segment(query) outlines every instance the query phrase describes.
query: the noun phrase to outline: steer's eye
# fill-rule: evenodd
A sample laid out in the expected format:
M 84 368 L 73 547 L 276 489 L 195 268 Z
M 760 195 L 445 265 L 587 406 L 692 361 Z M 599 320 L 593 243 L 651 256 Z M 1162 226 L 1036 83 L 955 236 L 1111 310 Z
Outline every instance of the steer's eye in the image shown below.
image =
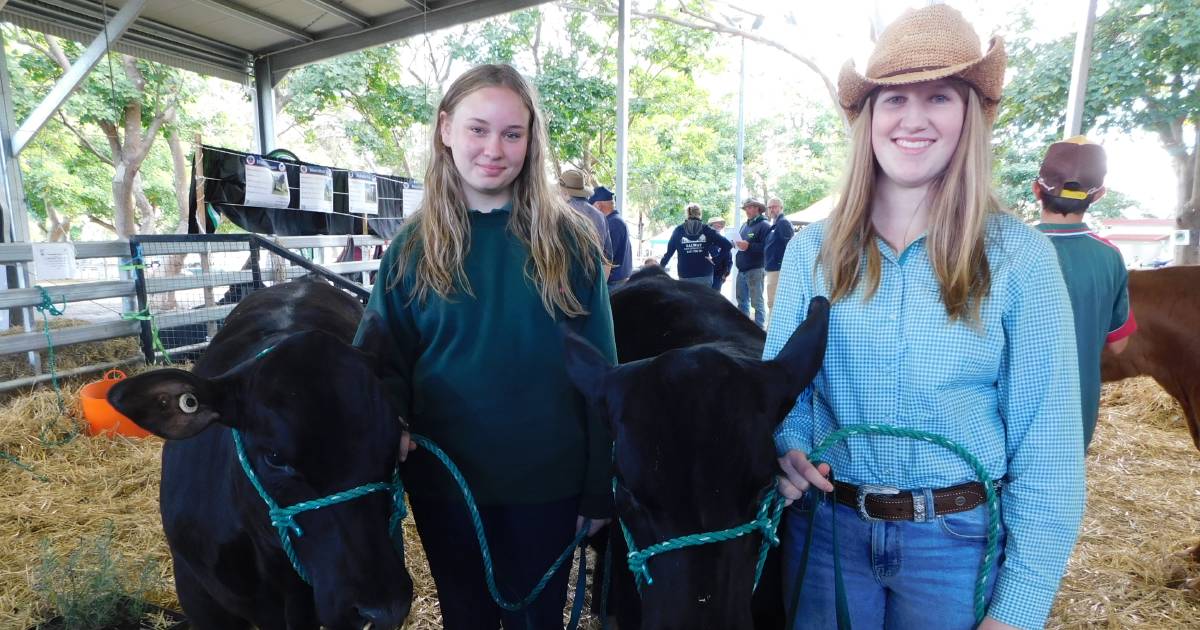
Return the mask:
M 275 451 L 269 451 L 264 457 L 267 464 L 273 468 L 280 469 L 280 470 L 289 471 L 290 467 L 279 453 Z
M 188 392 L 179 396 L 178 401 L 178 405 L 180 410 L 188 414 L 195 413 L 199 407 L 198 398 L 192 393 Z

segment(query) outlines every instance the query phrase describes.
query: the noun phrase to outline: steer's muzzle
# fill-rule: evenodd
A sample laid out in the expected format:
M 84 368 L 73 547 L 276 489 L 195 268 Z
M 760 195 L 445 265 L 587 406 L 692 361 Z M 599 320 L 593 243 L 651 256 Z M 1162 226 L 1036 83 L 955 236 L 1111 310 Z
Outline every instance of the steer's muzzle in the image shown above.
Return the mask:
M 407 617 L 411 606 L 411 598 L 406 598 L 402 601 L 394 602 L 390 605 L 381 606 L 359 605 L 355 608 L 361 620 L 363 629 L 368 627 L 374 630 L 392 630 L 400 627 Z

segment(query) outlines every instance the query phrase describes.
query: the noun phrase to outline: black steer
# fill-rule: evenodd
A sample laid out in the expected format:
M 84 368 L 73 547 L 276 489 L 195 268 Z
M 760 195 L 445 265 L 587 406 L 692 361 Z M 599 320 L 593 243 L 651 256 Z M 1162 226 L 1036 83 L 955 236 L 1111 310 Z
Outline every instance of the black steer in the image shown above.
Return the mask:
M 752 521 L 777 472 L 772 433 L 821 366 L 825 347 L 829 304 L 821 297 L 810 303 L 808 318 L 774 361 L 760 361 L 765 335 L 747 318 L 712 289 L 672 280 L 658 270 L 639 272 L 611 297 L 619 356 L 625 363 L 612 369 L 586 341 L 569 334 L 566 360 L 572 379 L 594 408 L 611 422 L 615 442 L 616 508 L 639 549 L 684 535 L 724 530 Z M 751 590 L 762 537 L 752 533 L 733 540 L 666 552 L 647 561 L 653 583 L 641 587 L 640 603 L 625 561 L 625 541 L 615 527 L 608 543 L 615 545 L 611 608 L 623 630 L 782 628 L 784 624 L 777 554 L 773 551 L 752 603 Z
M 378 378 L 374 349 L 385 333 L 380 321 L 370 316 L 361 349 L 351 345 L 364 309 L 344 292 L 318 281 L 297 281 L 254 292 L 237 306 L 192 372 L 170 369 L 151 371 L 120 382 L 109 394 L 110 403 L 141 426 L 169 440 L 163 448 L 160 505 L 163 526 L 172 554 L 178 597 L 194 628 L 199 630 L 332 628 L 395 628 L 405 621 L 414 587 L 405 567 L 402 549 L 395 548 L 387 530 L 393 505 L 390 491 L 383 491 L 294 516 L 302 534 L 290 537 L 311 586 L 294 571 L 264 502 L 239 464 L 232 431 L 240 433 L 251 468 L 277 506 L 287 507 L 372 483 L 390 482 L 397 463 L 401 427 Z

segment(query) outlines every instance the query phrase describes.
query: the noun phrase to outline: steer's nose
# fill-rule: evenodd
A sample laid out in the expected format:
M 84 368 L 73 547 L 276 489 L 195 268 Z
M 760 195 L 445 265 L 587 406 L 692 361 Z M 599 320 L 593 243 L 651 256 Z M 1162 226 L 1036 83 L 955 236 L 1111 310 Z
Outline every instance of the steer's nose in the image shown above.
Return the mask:
M 364 625 L 369 627 L 373 630 L 393 630 L 400 627 L 408 615 L 410 604 L 402 604 L 397 603 L 389 606 L 359 606 L 355 609 Z

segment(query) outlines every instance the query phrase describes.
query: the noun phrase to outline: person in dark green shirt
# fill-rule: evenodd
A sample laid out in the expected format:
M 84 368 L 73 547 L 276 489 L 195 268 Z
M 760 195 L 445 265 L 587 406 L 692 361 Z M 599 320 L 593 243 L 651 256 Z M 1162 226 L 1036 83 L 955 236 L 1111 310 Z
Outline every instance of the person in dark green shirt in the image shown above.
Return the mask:
M 1034 194 L 1042 206 L 1041 221 L 1036 227 L 1048 236 L 1055 247 L 1071 301 L 1075 324 L 1085 450 L 1093 437 L 1099 409 L 1101 352 L 1106 345 L 1116 354 L 1123 351 L 1136 327 L 1128 296 L 1128 274 L 1119 249 L 1090 230 L 1083 222 L 1084 212 L 1105 194 L 1106 156 L 1102 146 L 1090 143 L 1082 135 L 1055 144 L 1048 149 L 1033 187 Z
M 570 209 L 546 177 L 546 133 L 533 88 L 516 70 L 504 64 L 474 67 L 453 83 L 439 104 L 422 204 L 386 251 L 368 308 L 384 317 L 395 340 L 386 378 L 404 421 L 441 447 L 462 471 L 479 505 L 500 592 L 510 602 L 525 597 L 589 517 L 594 532 L 611 516 L 611 436 L 602 420 L 590 414 L 566 375 L 559 322 L 566 322 L 616 363 L 614 334 L 598 236 L 584 217 Z M 424 449 L 413 449 L 405 436 L 403 479 L 438 593 L 444 629 L 510 628 L 561 628 L 568 573 L 565 565 L 528 609 L 508 613 L 494 603 L 486 587 L 479 548 L 460 491 L 440 462 Z

